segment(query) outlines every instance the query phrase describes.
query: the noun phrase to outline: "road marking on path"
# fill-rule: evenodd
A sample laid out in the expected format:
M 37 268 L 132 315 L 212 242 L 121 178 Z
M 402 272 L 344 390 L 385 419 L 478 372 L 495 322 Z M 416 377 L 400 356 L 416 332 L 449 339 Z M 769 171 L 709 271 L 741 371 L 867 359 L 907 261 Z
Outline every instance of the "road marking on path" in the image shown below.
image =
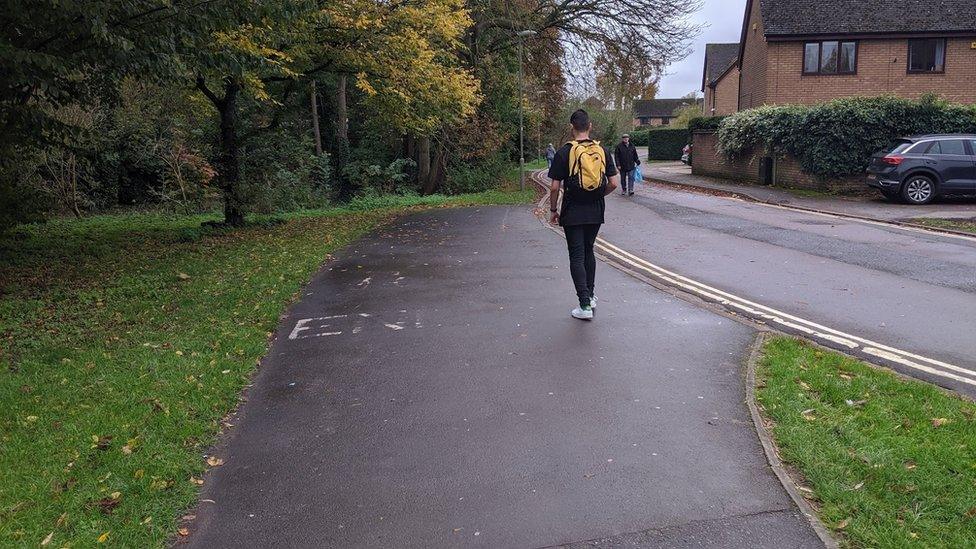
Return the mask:
M 379 324 L 393 331 L 406 330 L 406 321 L 387 322 L 377 319 L 370 313 L 357 313 L 353 315 L 345 314 L 298 319 L 288 336 L 288 340 L 298 340 L 342 335 L 346 331 L 338 329 L 337 324 L 341 325 L 354 335 L 360 334 L 368 324 Z M 414 329 L 424 328 L 418 319 L 414 324 Z
M 603 238 L 597 237 L 596 247 L 605 257 L 644 274 L 665 285 L 696 296 L 706 301 L 718 303 L 728 309 L 736 311 L 748 318 L 757 319 L 790 332 L 799 332 L 830 347 L 853 351 L 921 372 L 976 387 L 976 371 L 971 370 L 890 346 L 825 326 L 749 300 L 697 281 L 659 266 L 616 246 Z M 536 176 L 535 181 L 548 191 L 538 205 L 539 210 L 549 198 L 548 186 L 543 184 Z M 562 234 L 543 219 L 543 223 L 558 234 Z

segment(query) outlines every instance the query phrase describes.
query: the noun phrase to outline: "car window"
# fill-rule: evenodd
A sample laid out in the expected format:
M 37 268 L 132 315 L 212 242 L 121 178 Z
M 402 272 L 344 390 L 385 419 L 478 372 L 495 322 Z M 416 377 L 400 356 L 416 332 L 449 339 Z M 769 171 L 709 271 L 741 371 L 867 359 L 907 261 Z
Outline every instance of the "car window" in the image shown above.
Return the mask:
M 970 142 L 971 148 L 974 153 L 975 156 L 976 154 L 976 139 L 972 139 L 974 140 L 970 140 Z
M 941 149 L 938 141 L 931 141 L 926 143 L 921 143 L 913 152 L 920 154 L 929 154 L 927 155 L 941 154 Z
M 905 151 L 914 144 L 910 142 L 900 142 L 890 149 L 888 154 L 897 154 L 905 152 Z
M 932 154 L 955 155 L 967 155 L 964 141 L 960 139 L 953 139 L 949 140 L 941 140 L 937 142 L 939 144 L 941 151 L 940 153 L 929 153 Z

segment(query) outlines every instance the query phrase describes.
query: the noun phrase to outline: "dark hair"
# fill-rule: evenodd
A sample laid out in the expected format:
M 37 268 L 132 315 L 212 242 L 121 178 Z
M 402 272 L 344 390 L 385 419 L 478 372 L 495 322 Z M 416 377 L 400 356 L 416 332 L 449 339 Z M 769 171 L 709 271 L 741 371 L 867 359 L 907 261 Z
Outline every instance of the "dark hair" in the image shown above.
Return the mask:
M 590 119 L 588 113 L 582 109 L 578 109 L 570 116 L 570 122 L 576 132 L 588 131 L 590 124 Z

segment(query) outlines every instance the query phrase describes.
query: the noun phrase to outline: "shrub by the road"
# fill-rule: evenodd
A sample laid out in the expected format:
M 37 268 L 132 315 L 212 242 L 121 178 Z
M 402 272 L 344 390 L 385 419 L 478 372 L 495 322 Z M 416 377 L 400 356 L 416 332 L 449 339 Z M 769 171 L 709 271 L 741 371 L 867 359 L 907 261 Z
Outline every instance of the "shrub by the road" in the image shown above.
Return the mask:
M 683 148 L 688 142 L 689 131 L 684 128 L 675 129 L 669 128 L 639 130 L 630 134 L 632 143 L 636 146 L 648 146 L 648 160 L 677 160 L 681 158 Z
M 788 105 L 759 107 L 730 115 L 721 122 L 718 129 L 719 149 L 725 155 L 733 159 L 757 150 L 774 156 L 789 155 L 797 159 L 805 172 L 825 178 L 862 174 L 872 154 L 885 149 L 898 137 L 931 133 L 963 133 L 976 132 L 976 106 L 955 104 L 931 97 L 915 100 L 887 97 L 856 97 L 836 100 L 811 106 Z
M 717 130 L 720 124 L 728 116 L 700 116 L 690 120 L 688 124 L 688 130 L 690 134 L 696 131 Z

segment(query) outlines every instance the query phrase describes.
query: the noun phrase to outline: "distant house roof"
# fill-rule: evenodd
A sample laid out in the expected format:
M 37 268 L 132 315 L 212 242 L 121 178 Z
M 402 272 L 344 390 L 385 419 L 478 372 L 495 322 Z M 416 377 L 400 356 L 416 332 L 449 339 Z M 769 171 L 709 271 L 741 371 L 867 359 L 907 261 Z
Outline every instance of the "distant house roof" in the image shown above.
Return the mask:
M 705 87 L 714 84 L 738 61 L 739 47 L 739 43 L 716 43 L 712 44 L 706 44 L 703 77 L 702 91 L 704 91 Z
M 636 100 L 633 105 L 634 116 L 638 118 L 646 117 L 649 118 L 664 118 L 673 117 L 676 110 L 689 105 L 702 104 L 702 99 L 677 98 L 679 99 L 666 99 Z
M 749 0 L 760 1 L 765 34 L 768 38 L 798 36 L 951 33 L 976 34 L 976 3 L 972 0 L 906 0 L 898 2 L 890 0 L 823 0 L 816 2 L 805 0 Z

